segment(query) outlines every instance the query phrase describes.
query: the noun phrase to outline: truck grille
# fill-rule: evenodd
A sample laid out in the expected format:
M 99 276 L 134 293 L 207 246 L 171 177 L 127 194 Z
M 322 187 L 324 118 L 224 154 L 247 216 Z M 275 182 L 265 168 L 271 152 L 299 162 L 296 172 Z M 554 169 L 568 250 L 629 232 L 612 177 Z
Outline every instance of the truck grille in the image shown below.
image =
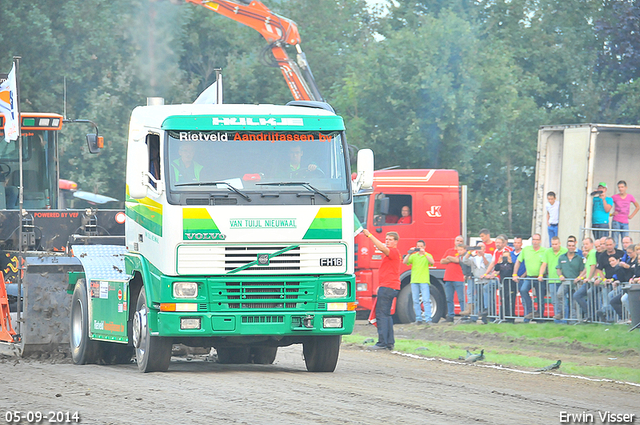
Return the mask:
M 272 254 L 287 247 L 285 246 L 271 246 L 267 247 L 261 246 L 227 246 L 225 249 L 225 271 L 230 271 L 255 261 L 259 254 Z M 284 253 L 270 259 L 268 266 L 259 266 L 257 265 L 244 269 L 244 271 L 263 271 L 267 270 L 272 271 L 300 271 L 300 247 L 296 247 Z
M 284 323 L 284 316 L 242 316 L 241 323 L 249 323 L 253 324 L 260 323 Z
M 236 281 L 232 282 L 226 282 L 212 283 L 211 289 L 214 303 L 229 309 L 296 309 L 305 306 L 314 299 L 313 285 L 297 281 L 293 282 L 289 281 L 265 282 Z
M 265 254 L 270 255 L 292 246 L 287 244 L 280 244 L 268 245 L 264 244 L 256 245 L 193 243 L 186 243 L 178 246 L 177 251 L 177 269 L 179 275 L 224 275 L 234 271 L 231 275 L 278 276 L 276 275 L 345 273 L 347 269 L 347 252 L 345 243 L 307 243 L 301 244 L 279 255 L 269 258 L 268 265 L 257 265 L 258 256 Z M 341 259 L 341 265 L 326 265 L 323 261 L 332 261 L 336 259 Z

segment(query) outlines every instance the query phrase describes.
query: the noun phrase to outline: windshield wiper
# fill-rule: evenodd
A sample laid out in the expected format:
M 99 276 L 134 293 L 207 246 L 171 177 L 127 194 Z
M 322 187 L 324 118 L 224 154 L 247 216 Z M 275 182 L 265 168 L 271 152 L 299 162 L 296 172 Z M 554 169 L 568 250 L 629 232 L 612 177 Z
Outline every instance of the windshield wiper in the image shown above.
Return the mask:
M 256 183 L 256 185 L 275 186 L 301 186 L 323 197 L 326 201 L 330 201 L 330 198 L 325 194 L 314 187 L 310 184 L 306 182 L 267 182 L 265 183 Z
M 250 197 L 236 188 L 231 184 L 227 182 L 223 181 L 218 181 L 214 182 L 198 182 L 188 183 L 176 184 L 175 187 L 190 186 L 211 186 L 216 185 L 216 186 L 220 184 L 225 185 L 232 191 L 239 195 L 249 202 L 252 201 Z

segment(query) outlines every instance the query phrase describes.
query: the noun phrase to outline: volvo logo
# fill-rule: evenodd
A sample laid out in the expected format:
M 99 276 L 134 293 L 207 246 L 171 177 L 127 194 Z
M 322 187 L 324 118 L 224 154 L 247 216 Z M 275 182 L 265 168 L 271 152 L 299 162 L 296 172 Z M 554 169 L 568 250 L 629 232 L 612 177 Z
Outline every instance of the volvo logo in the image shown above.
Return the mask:
M 268 266 L 270 262 L 270 259 L 269 254 L 258 254 L 257 259 L 257 264 L 260 266 Z

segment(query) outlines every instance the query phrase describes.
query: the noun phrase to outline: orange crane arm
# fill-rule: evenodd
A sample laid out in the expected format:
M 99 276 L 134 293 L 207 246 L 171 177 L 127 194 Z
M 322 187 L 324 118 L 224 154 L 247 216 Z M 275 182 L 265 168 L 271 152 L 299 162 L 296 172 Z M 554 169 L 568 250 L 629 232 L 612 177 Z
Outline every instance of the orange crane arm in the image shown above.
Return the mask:
M 252 28 L 259 32 L 269 43 L 274 57 L 295 100 L 323 100 L 300 45 L 301 41 L 296 22 L 273 13 L 261 2 L 256 0 L 240 4 L 230 0 L 184 0 L 190 3 L 197 4 Z M 298 64 L 289 57 L 284 48 L 285 44 L 295 46 L 298 56 Z

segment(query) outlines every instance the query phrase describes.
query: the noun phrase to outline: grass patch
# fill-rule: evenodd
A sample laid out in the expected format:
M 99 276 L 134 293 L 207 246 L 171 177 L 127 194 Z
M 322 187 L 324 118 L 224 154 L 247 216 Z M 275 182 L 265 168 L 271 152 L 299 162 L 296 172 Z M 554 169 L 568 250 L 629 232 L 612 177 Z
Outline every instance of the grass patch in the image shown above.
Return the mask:
M 558 359 L 562 359 L 561 373 L 631 382 L 640 383 L 640 369 L 629 366 L 628 359 L 625 366 L 616 366 L 613 359 L 611 366 L 602 364 L 610 357 L 622 357 L 640 355 L 640 332 L 628 332 L 628 326 L 621 326 L 593 324 L 571 326 L 546 323 L 529 325 L 492 324 L 486 325 L 468 324 L 444 327 L 434 326 L 430 328 L 431 335 L 425 335 L 421 338 L 430 338 L 440 334 L 432 340 L 396 338 L 395 350 L 427 357 L 432 357 L 456 360 L 465 355 L 467 349 L 470 345 L 485 348 L 486 363 L 532 371 L 550 365 Z M 454 333 L 473 334 L 503 334 L 505 338 L 468 339 L 446 338 Z M 357 334 L 343 336 L 343 342 L 360 345 L 370 337 Z M 588 349 L 597 350 L 600 361 L 599 365 L 594 353 L 567 350 L 577 342 Z M 529 345 L 546 346 L 544 351 L 520 350 L 519 343 L 525 342 Z M 554 342 L 549 348 L 549 341 Z
M 490 324 L 485 325 L 473 324 L 462 324 L 455 327 L 455 332 L 499 333 L 513 338 L 536 339 L 541 338 L 569 343 L 577 341 L 588 347 L 606 349 L 612 351 L 640 350 L 640 332 L 628 332 L 629 327 L 618 325 L 588 324 L 574 325 L 559 325 L 551 323 L 540 323 L 542 324 L 526 325 Z

